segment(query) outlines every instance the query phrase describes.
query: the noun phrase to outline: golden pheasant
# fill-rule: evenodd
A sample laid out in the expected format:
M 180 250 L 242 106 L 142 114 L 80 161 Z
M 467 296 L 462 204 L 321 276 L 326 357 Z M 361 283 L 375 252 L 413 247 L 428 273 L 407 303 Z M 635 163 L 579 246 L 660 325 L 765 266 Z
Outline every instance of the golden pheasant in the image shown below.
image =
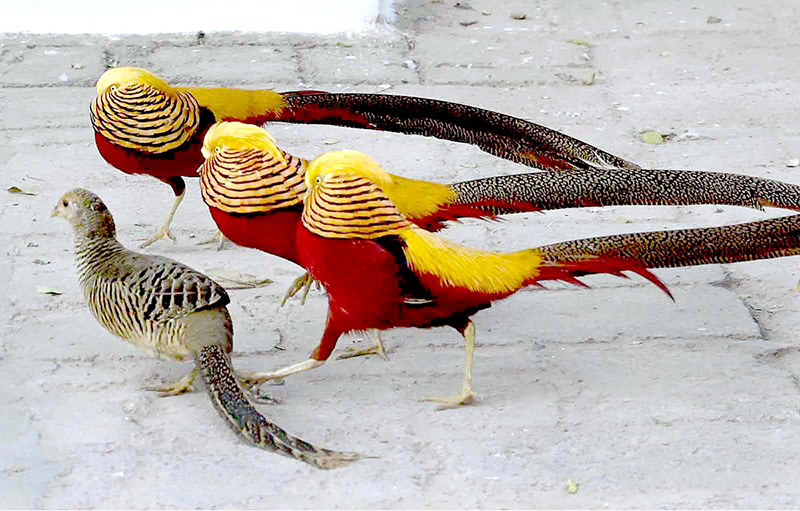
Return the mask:
M 272 121 L 326 124 L 430 136 L 475 145 L 492 154 L 541 169 L 579 169 L 593 166 L 638 168 L 631 163 L 571 137 L 524 120 L 474 107 L 424 98 L 373 94 L 333 94 L 311 91 L 279 93 L 269 90 L 246 90 L 227 88 L 174 87 L 152 73 L 141 68 L 121 67 L 106 71 L 97 82 L 97 96 L 89 108 L 98 151 L 108 163 L 126 173 L 151 175 L 171 186 L 176 198 L 163 224 L 142 246 L 146 246 L 161 238 L 174 239 L 168 227 L 185 193 L 184 177 L 194 177 L 196 169 L 203 161 L 200 151 L 206 130 L 217 121 L 233 120 L 256 124 Z
M 229 355 L 232 348 L 233 329 L 230 315 L 226 307 L 230 300 L 224 289 L 208 277 L 180 263 L 163 257 L 144 255 L 127 250 L 117 240 L 114 220 L 104 203 L 94 194 L 84 189 L 76 189 L 62 195 L 53 211 L 52 216 L 62 216 L 72 225 L 75 235 L 75 250 L 81 288 L 90 311 L 105 329 L 150 353 L 179 360 L 192 356 L 196 365 L 195 371 L 174 386 L 175 393 L 188 388 L 197 372 L 201 373 L 213 405 L 233 430 L 246 441 L 258 447 L 296 458 L 319 468 L 336 468 L 358 459 L 358 455 L 318 448 L 286 432 L 259 413 L 247 399 L 233 372 Z
M 759 208 L 770 206 L 792 209 L 800 209 L 800 187 L 776 181 L 737 174 L 692 171 L 660 170 L 594 169 L 557 173 L 536 173 L 493 177 L 445 185 L 394 176 L 386 191 L 401 213 L 418 226 L 428 230 L 438 230 L 449 220 L 467 217 L 495 218 L 498 214 L 588 206 L 637 205 L 722 204 Z M 234 122 L 220 122 L 208 130 L 202 151 L 206 159 L 200 169 L 202 195 L 220 231 L 229 239 L 240 245 L 264 251 L 298 263 L 295 234 L 302 210 L 302 197 L 306 190 L 304 179 L 308 161 L 281 151 L 267 131 L 260 127 Z M 383 354 L 382 344 L 378 343 L 377 352 Z M 299 289 L 294 285 L 289 294 Z
M 304 181 L 308 190 L 301 222 L 297 229 L 296 246 L 298 260 L 326 289 L 329 301 L 328 317 L 322 339 L 309 360 L 275 372 L 261 380 L 280 378 L 319 366 L 327 360 L 341 335 L 351 331 L 400 327 L 419 327 L 452 326 L 465 337 L 467 358 L 462 392 L 455 397 L 429 398 L 448 407 L 469 403 L 474 397 L 471 380 L 475 330 L 471 320 L 473 314 L 527 286 L 547 280 L 560 280 L 578 283 L 574 276 L 579 273 L 608 273 L 619 275 L 624 271 L 633 271 L 650 280 L 668 293 L 664 285 L 635 261 L 618 262 L 595 257 L 564 263 L 544 260 L 536 250 L 502 253 L 477 250 L 448 241 L 418 227 L 402 214 L 392 201 L 394 178 L 366 155 L 351 150 L 321 155 L 308 166 Z

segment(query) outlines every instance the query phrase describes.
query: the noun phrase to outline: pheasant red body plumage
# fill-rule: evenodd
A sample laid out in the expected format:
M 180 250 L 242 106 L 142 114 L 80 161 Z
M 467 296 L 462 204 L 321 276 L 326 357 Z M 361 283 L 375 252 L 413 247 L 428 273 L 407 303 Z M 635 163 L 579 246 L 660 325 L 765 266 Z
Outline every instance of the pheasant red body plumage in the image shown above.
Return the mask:
M 272 379 L 315 367 L 327 360 L 341 335 L 354 330 L 450 326 L 462 333 L 467 343 L 467 367 L 463 392 L 455 398 L 436 398 L 447 406 L 467 403 L 472 399 L 471 376 L 474 329 L 470 317 L 477 312 L 529 285 L 552 279 L 574 281 L 577 273 L 607 272 L 617 274 L 629 270 L 639 273 L 666 290 L 661 282 L 634 261 L 603 260 L 594 258 L 562 264 L 551 261 L 545 264 L 535 249 L 503 254 L 471 249 L 442 239 L 417 227 L 400 212 L 390 198 L 393 177 L 364 155 L 350 150 L 322 155 L 310 165 L 304 178 L 309 189 L 297 233 L 298 261 L 327 289 L 329 300 L 329 313 L 323 337 L 309 360 L 273 373 Z

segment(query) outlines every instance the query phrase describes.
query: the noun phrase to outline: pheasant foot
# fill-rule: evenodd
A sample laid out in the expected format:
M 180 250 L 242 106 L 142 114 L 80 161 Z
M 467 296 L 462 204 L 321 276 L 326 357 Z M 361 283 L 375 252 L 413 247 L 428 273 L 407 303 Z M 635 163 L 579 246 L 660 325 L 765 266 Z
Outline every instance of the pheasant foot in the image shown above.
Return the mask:
M 139 238 L 138 241 L 144 241 L 139 246 L 139 248 L 145 248 L 151 245 L 157 241 L 161 239 L 166 239 L 170 240 L 174 243 L 176 242 L 176 238 L 171 232 L 169 228 L 168 223 L 160 227 L 155 233 L 148 237 L 143 238 Z
M 301 372 L 315 368 L 324 364 L 326 362 L 311 359 L 298 363 L 273 372 L 253 373 L 241 372 L 237 372 L 241 384 L 251 389 L 254 385 L 258 385 L 268 381 L 283 379 L 288 376 L 296 373 Z
M 303 292 L 301 299 L 301 305 L 305 305 L 305 302 L 312 284 L 316 284 L 317 290 L 321 289 L 319 282 L 315 280 L 311 277 L 310 273 L 307 272 L 294 280 L 287 291 L 281 303 L 281 306 L 285 305 L 288 299 L 294 296 L 302 290 Z
M 218 230 L 213 236 L 203 241 L 198 242 L 197 245 L 204 245 L 217 243 L 216 251 L 219 251 L 223 249 L 226 241 L 229 241 L 222 232 Z
M 194 391 L 193 383 L 198 373 L 198 369 L 194 369 L 179 380 L 170 384 L 152 386 L 148 387 L 144 387 L 145 390 L 159 392 L 159 397 L 166 397 L 179 395 L 188 392 Z
M 349 348 L 342 354 L 337 357 L 337 360 L 353 358 L 361 356 L 376 355 L 387 362 L 389 359 L 386 352 L 385 346 L 379 331 L 375 330 L 369 330 L 366 335 L 373 340 L 374 344 L 373 347 L 357 350 L 353 348 Z
M 167 214 L 162 224 L 156 232 L 149 237 L 140 239 L 139 241 L 144 241 L 144 243 L 140 244 L 138 248 L 144 248 L 154 243 L 160 239 L 170 239 L 175 243 L 176 239 L 170 230 L 171 222 L 179 205 L 182 201 L 185 195 L 185 189 L 183 189 L 180 194 L 176 196 L 172 206 L 170 210 Z

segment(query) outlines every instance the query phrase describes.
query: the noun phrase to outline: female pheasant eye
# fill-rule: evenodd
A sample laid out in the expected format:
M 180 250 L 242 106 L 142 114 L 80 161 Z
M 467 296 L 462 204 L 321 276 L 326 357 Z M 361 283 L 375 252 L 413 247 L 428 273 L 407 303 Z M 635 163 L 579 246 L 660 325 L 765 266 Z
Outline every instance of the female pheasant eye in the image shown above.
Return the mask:
M 62 202 L 62 206 L 66 208 L 67 206 L 68 208 L 68 202 L 67 200 L 63 200 Z

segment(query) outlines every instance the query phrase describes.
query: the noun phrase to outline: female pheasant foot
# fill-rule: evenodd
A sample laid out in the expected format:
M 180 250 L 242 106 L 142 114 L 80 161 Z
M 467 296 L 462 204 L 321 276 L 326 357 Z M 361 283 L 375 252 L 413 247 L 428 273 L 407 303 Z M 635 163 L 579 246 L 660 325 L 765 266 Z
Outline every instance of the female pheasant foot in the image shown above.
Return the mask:
M 466 344 L 466 355 L 465 374 L 461 394 L 454 396 L 428 397 L 423 398 L 422 401 L 435 402 L 441 405 L 437 410 L 441 410 L 453 408 L 473 403 L 481 397 L 473 392 L 472 383 L 472 374 L 474 358 L 475 328 L 473 321 L 469 321 L 462 333 Z
M 198 373 L 198 369 L 196 368 L 178 381 L 171 384 L 156 386 L 145 387 L 145 390 L 159 392 L 159 397 L 166 397 L 179 395 L 188 392 L 194 391 L 193 383 Z
M 378 355 L 382 360 L 389 361 L 388 357 L 386 353 L 385 347 L 379 330 L 368 330 L 366 333 L 368 338 L 372 339 L 374 344 L 372 347 L 359 350 L 356 350 L 352 348 L 347 349 L 344 353 L 338 356 L 337 360 L 359 357 L 359 356 Z
M 175 243 L 177 238 L 171 233 L 170 228 L 171 222 L 179 205 L 182 201 L 185 195 L 185 188 L 180 194 L 176 196 L 175 200 L 163 223 L 155 233 L 149 237 L 140 239 L 143 243 L 139 245 L 139 248 L 146 248 L 160 239 L 170 239 Z

